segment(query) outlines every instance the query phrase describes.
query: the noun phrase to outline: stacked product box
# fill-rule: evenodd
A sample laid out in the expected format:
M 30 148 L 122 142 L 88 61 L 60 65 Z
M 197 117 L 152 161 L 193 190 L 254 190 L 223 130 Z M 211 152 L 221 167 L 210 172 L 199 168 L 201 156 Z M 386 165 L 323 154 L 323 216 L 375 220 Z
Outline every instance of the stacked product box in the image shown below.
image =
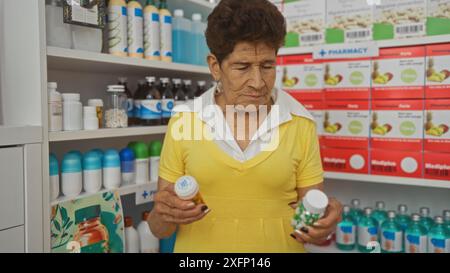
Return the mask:
M 422 99 L 416 100 L 411 100 L 406 99 L 402 100 L 372 100 L 372 107 L 370 127 L 371 133 L 370 143 L 371 151 L 371 174 L 396 176 L 413 177 L 419 178 L 422 177 L 422 173 L 423 129 L 423 111 L 424 107 Z
M 326 100 L 361 100 L 365 99 L 368 100 L 370 96 L 370 87 L 371 82 L 370 78 L 371 72 L 371 62 L 370 58 L 363 58 L 359 59 L 340 59 L 327 61 L 324 65 L 324 95 Z
M 327 14 L 326 44 L 361 42 L 373 40 L 372 39 L 373 15 L 374 5 L 369 5 L 367 0 L 327 0 Z
M 450 99 L 427 99 L 425 102 L 425 113 L 424 136 L 424 177 L 432 179 L 450 180 L 450 134 L 449 130 L 450 124 Z
M 425 97 L 429 99 L 450 98 L 450 43 L 446 44 L 431 45 L 426 47 L 426 78 Z M 448 27 L 450 28 L 450 22 Z
M 325 171 L 334 171 L 360 173 L 367 174 L 369 169 L 368 164 L 369 128 L 370 119 L 369 108 L 369 100 L 353 101 L 331 101 L 327 100 L 325 103 L 325 111 L 323 119 L 323 142 L 324 147 L 322 151 L 322 160 Z
M 379 57 L 373 58 L 372 65 L 372 99 L 401 99 L 405 98 L 414 99 L 424 99 L 425 73 L 425 47 L 421 46 L 413 47 L 389 48 L 380 49 Z
M 312 55 L 308 54 L 309 55 L 295 55 L 283 57 L 282 74 L 281 76 L 283 89 L 288 92 L 295 98 L 300 101 L 322 100 L 323 84 L 323 65 L 321 61 L 313 60 Z
M 299 100 L 310 113 L 314 118 L 316 124 L 317 132 L 319 138 L 319 142 L 321 147 L 324 145 L 323 142 L 323 137 L 324 129 L 323 131 L 324 125 L 323 127 L 324 117 L 324 112 L 325 106 L 324 101 L 321 100 L 317 101 L 303 101 Z
M 426 32 L 427 10 L 428 5 L 427 0 L 390 0 L 388 1 L 381 1 L 381 4 L 375 6 L 374 16 L 373 39 L 376 40 L 386 40 L 425 36 Z
M 450 34 L 450 0 L 428 0 L 428 9 L 427 24 L 426 28 L 427 35 L 439 35 Z
M 325 32 L 324 34 L 326 19 L 326 0 L 285 0 L 282 6 L 283 14 L 285 16 L 287 25 L 287 33 L 285 41 L 285 46 L 288 47 L 309 46 L 321 44 L 325 43 Z

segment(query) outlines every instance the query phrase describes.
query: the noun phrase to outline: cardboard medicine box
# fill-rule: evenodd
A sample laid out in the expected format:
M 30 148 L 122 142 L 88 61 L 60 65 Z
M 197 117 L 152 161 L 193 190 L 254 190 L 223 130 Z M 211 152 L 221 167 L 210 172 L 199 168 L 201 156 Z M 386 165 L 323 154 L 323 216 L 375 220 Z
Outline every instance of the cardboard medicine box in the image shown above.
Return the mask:
M 445 180 L 450 182 L 450 153 L 440 153 L 424 152 L 424 178 L 429 179 Z
M 426 31 L 427 35 L 439 35 L 450 34 L 450 0 L 428 0 L 428 15 L 427 20 Z
M 398 151 L 387 149 L 371 149 L 370 156 L 370 174 L 375 175 L 396 176 L 405 177 L 420 178 L 422 177 L 423 163 L 423 155 L 422 151 L 418 152 L 414 151 Z
M 300 101 L 303 105 L 309 112 L 314 118 L 316 124 L 316 128 L 319 139 L 319 140 L 321 147 L 323 144 L 323 129 L 324 113 L 325 105 L 324 101 L 310 101 L 302 102 Z
M 425 112 L 424 135 L 424 151 L 432 151 L 442 153 L 450 153 L 450 98 L 445 100 L 425 100 Z
M 348 149 L 334 148 L 324 147 L 321 151 L 322 160 L 322 164 L 325 171 L 332 172 L 342 172 L 349 173 L 368 174 L 369 172 L 369 155 L 367 149 Z
M 425 98 L 450 98 L 450 43 L 445 44 L 430 45 L 426 47 L 426 79 Z M 448 26 L 450 29 L 450 21 Z

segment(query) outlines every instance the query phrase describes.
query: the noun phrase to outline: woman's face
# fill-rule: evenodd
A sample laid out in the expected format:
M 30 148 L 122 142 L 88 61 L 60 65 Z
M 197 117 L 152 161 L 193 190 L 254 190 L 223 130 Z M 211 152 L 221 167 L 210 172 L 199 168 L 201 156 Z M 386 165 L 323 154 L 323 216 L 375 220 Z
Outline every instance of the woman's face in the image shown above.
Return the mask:
M 233 52 L 223 60 L 221 67 L 215 58 L 211 55 L 208 59 L 211 70 L 215 79 L 221 81 L 223 88 L 223 94 L 224 100 L 227 105 L 239 105 L 246 106 L 253 105 L 257 107 L 261 105 L 271 105 L 271 94 L 275 83 L 276 73 L 276 50 L 273 48 L 263 43 L 254 44 L 246 42 L 237 43 Z

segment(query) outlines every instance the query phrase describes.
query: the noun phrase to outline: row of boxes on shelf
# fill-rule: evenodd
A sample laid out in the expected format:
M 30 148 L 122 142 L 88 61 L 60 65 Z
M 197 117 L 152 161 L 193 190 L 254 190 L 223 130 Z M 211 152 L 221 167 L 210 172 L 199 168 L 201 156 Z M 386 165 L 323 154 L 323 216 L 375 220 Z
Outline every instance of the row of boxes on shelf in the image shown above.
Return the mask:
M 334 99 L 339 100 L 343 99 L 347 100 L 364 99 L 406 99 L 429 98 L 450 98 L 450 43 L 446 44 L 438 44 L 427 46 L 416 46 L 379 49 L 379 57 L 354 59 L 314 60 L 311 54 L 282 56 L 278 58 L 278 76 L 281 80 L 282 89 L 291 92 L 294 97 L 304 100 Z
M 450 99 L 432 100 L 405 100 L 313 101 L 303 101 L 303 105 L 308 109 L 315 119 L 322 149 L 321 151 L 325 170 L 345 172 L 413 177 L 419 177 L 450 180 L 450 134 L 449 130 L 450 122 Z
M 284 0 L 271 0 L 283 14 L 286 19 L 287 27 L 287 35 L 285 41 L 285 47 L 309 46 L 320 44 L 349 43 L 376 40 L 386 40 L 446 34 L 450 34 L 450 0 L 391 0 L 387 1 L 365 0 L 304 0 L 300 1 Z

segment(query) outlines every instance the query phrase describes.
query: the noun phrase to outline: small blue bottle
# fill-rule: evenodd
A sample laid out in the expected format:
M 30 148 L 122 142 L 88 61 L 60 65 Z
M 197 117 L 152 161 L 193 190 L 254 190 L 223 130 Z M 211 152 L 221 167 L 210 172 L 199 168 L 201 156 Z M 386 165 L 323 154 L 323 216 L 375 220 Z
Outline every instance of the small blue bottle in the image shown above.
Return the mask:
M 404 232 L 410 223 L 411 219 L 409 215 L 407 213 L 408 209 L 406 205 L 401 204 L 401 205 L 398 206 L 398 213 L 396 217 L 396 221 L 400 226 L 403 232 Z
M 360 200 L 358 199 L 353 199 L 351 202 L 351 211 L 350 213 L 352 217 L 353 217 L 356 222 L 358 222 L 360 218 L 364 214 L 360 207 Z
M 385 210 L 385 203 L 382 201 L 377 201 L 376 204 L 376 208 L 372 214 L 372 217 L 377 221 L 378 225 L 378 231 L 379 240 L 381 240 L 381 227 L 384 222 L 388 219 L 387 213 Z
M 435 223 L 432 227 L 429 233 L 428 238 L 428 252 L 431 253 L 449 253 L 450 243 L 450 233 L 444 226 L 444 221 L 442 217 L 441 216 L 437 216 L 433 219 L 435 219 Z
M 356 222 L 350 214 L 351 208 L 347 205 L 343 207 L 342 221 L 337 225 L 336 234 L 336 247 L 341 250 L 350 251 L 354 249 L 356 245 Z
M 135 182 L 135 155 L 132 149 L 128 148 L 125 148 L 120 151 L 121 168 L 122 180 L 122 181 L 125 185 L 130 184 L 134 184 Z
M 420 223 L 429 231 L 433 225 L 434 223 L 433 219 L 430 216 L 430 209 L 426 207 L 422 207 L 421 209 L 420 207 Z
M 412 214 L 412 220 L 405 232 L 405 253 L 427 253 L 427 247 L 428 235 L 427 237 L 428 232 L 427 228 L 422 224 L 421 217 L 419 214 Z
M 450 210 L 444 210 L 443 213 L 444 220 L 444 224 L 449 232 L 450 230 Z
M 401 253 L 403 250 L 403 232 L 400 225 L 396 221 L 396 215 L 395 211 L 388 211 L 388 219 L 384 221 L 381 227 L 381 248 L 383 253 Z
M 364 208 L 364 215 L 359 219 L 358 224 L 357 232 L 358 244 L 358 251 L 365 253 L 371 252 L 371 250 L 368 246 L 373 242 L 378 242 L 378 225 L 375 219 L 371 217 L 372 212 L 372 208 Z

